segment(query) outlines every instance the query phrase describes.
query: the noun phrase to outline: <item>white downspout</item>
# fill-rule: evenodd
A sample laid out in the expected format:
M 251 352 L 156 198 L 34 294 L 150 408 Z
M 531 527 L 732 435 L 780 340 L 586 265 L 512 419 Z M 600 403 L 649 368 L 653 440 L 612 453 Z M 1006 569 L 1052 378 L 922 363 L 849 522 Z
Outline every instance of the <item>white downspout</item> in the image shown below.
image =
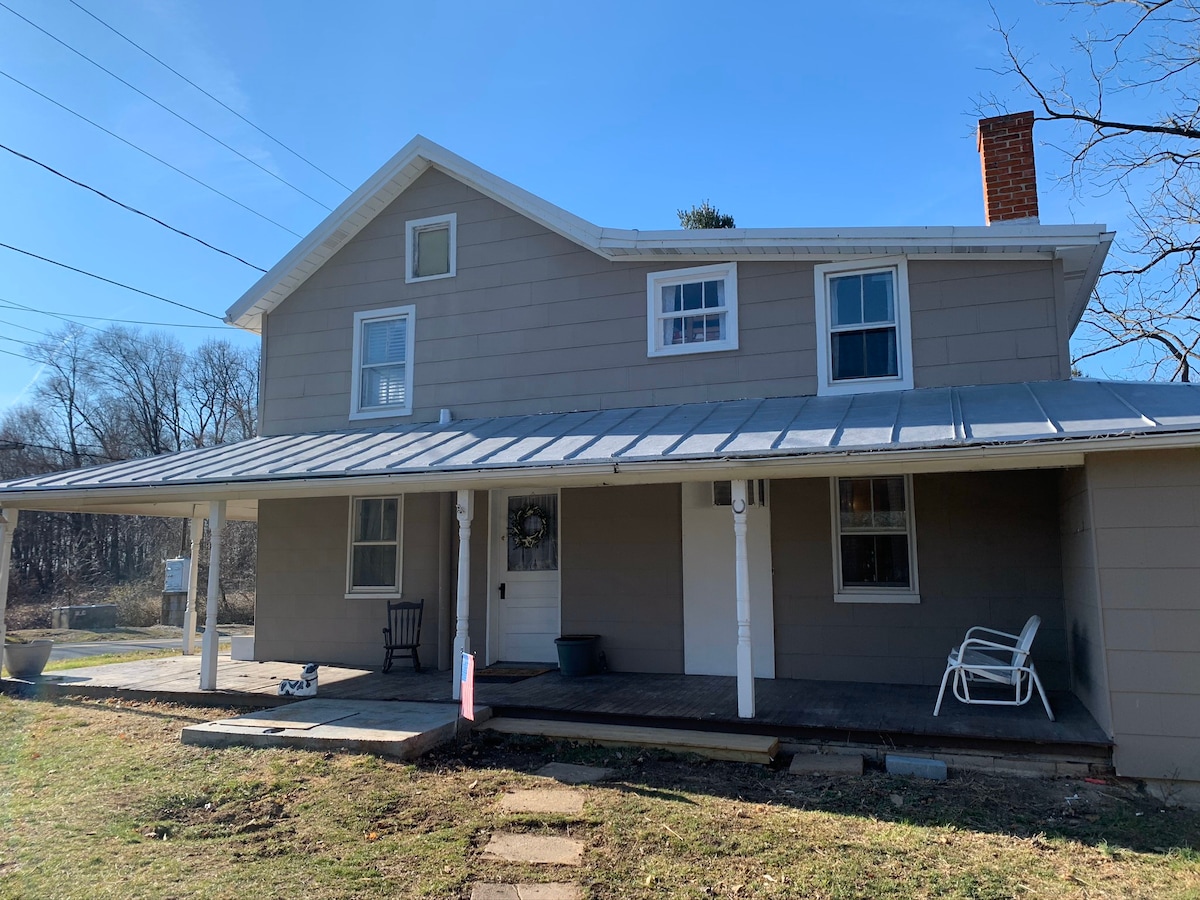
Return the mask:
M 0 655 L 2 655 L 6 633 L 6 627 L 5 622 L 11 565 L 11 551 L 14 533 L 19 517 L 19 509 L 2 509 L 0 513 Z
M 457 588 L 456 625 L 454 641 L 454 650 L 451 662 L 452 684 L 452 697 L 456 700 L 460 699 L 460 668 L 462 652 L 470 652 L 469 622 L 470 550 L 471 524 L 473 516 L 474 498 L 473 490 L 458 490 L 457 495 L 456 512 L 459 525 L 459 544 Z
M 755 715 L 755 692 L 752 655 L 747 537 L 747 480 L 731 480 L 731 504 L 733 513 L 735 544 L 735 567 L 737 634 L 737 677 L 738 717 L 752 719 Z
M 200 683 L 200 690 L 215 690 L 217 686 L 217 663 L 219 640 L 217 625 L 221 568 L 221 546 L 226 514 L 226 500 L 210 501 L 209 516 L 210 550 L 205 631 L 203 635 Z
M 199 553 L 204 524 L 204 517 L 195 516 L 190 519 L 190 552 L 187 597 L 183 628 L 183 655 L 192 655 L 195 649 L 194 642 L 197 606 Z

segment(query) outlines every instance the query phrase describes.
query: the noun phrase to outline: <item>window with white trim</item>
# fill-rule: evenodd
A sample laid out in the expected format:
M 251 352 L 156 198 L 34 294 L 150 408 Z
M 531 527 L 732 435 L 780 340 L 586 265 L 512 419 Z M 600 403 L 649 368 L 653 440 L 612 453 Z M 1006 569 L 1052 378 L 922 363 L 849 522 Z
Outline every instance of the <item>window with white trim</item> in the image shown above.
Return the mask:
M 352 498 L 350 508 L 349 554 L 347 572 L 347 596 L 366 597 L 399 597 L 401 592 L 401 553 L 403 497 L 380 497 L 376 498 Z
M 835 602 L 882 603 L 919 603 L 911 475 L 881 477 L 839 477 L 831 479 L 833 518 L 833 545 L 836 593 Z
M 410 283 L 452 277 L 456 274 L 456 214 L 451 214 L 406 221 L 406 247 L 407 259 L 406 282 Z
M 415 306 L 406 306 L 379 310 L 357 312 L 354 318 L 354 340 L 352 368 L 352 396 L 351 419 L 373 418 L 408 415 L 412 413 L 412 401 Z
M 648 353 L 649 357 L 731 350 L 738 348 L 737 301 L 737 263 L 729 263 L 649 274 L 647 278 L 647 296 Z
M 913 387 L 912 362 L 907 266 L 904 257 L 871 263 L 862 262 L 824 264 L 815 267 L 816 312 L 818 363 L 818 394 L 835 394 L 908 389 Z

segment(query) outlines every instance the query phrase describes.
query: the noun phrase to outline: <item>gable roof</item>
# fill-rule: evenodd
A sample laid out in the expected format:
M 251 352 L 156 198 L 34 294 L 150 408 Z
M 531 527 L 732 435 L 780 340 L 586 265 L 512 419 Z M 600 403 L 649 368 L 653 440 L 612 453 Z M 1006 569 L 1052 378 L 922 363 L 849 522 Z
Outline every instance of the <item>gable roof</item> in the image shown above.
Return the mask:
M 1103 225 L 1042 226 L 1030 224 L 954 227 L 728 229 L 647 231 L 601 228 L 479 167 L 418 134 L 351 195 L 227 310 L 226 321 L 252 331 L 261 332 L 261 317 L 274 309 L 430 167 L 436 168 L 498 202 L 610 261 L 644 261 L 649 258 L 678 262 L 778 258 L 820 261 L 862 255 L 941 255 L 1032 254 L 1063 259 L 1068 294 L 1069 324 L 1073 330 L 1086 305 L 1113 237 Z
M 789 397 L 504 417 L 267 437 L 0 483 L 0 502 L 6 507 L 191 515 L 195 503 L 226 498 L 241 517 L 253 518 L 257 498 L 344 495 L 363 490 L 427 491 L 534 483 L 541 485 L 604 484 L 720 479 L 735 471 L 759 477 L 804 477 L 860 471 L 922 471 L 1080 465 L 1086 452 L 1200 446 L 1200 385 L 1076 380 L 924 389 L 855 395 Z

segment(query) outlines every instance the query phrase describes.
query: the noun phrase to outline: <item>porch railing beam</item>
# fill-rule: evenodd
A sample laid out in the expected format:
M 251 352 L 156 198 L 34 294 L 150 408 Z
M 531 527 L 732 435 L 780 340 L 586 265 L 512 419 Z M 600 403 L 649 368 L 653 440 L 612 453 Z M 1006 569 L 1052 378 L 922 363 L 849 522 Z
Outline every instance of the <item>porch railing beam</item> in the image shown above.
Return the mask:
M 183 655 L 190 655 L 194 653 L 194 638 L 196 623 L 198 583 L 199 553 L 205 519 L 201 516 L 195 516 L 190 519 L 190 528 L 189 533 L 190 545 L 188 584 L 186 606 L 183 627 Z
M 747 480 L 736 480 L 731 481 L 731 505 L 733 513 L 735 545 L 735 569 L 737 636 L 736 666 L 737 676 L 738 716 L 744 718 L 753 718 L 755 714 L 755 698 L 750 615 L 750 599 L 747 536 Z
M 456 622 L 451 664 L 452 682 L 452 696 L 456 701 L 461 697 L 460 670 L 462 653 L 470 651 L 469 617 L 470 557 L 470 542 L 472 526 L 474 499 L 473 490 L 459 490 L 457 494 L 456 513 L 459 526 L 459 543 L 457 585 Z
M 202 641 L 200 690 L 217 690 L 217 663 L 219 640 L 217 628 L 218 607 L 220 594 L 221 556 L 222 537 L 226 518 L 226 500 L 210 501 L 208 518 L 210 535 L 210 554 L 208 572 L 206 623 Z
M 15 509 L 1 509 L 0 514 L 0 657 L 6 636 L 5 620 L 11 567 L 11 551 L 14 533 L 18 521 L 19 511 Z

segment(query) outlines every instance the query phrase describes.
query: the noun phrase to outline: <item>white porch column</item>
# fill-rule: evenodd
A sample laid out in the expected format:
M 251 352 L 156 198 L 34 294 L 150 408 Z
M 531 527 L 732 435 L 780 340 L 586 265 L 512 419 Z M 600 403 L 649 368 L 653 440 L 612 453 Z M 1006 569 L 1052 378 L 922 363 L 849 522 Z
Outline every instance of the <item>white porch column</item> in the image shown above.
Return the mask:
M 732 480 L 731 485 L 731 503 L 734 521 L 737 636 L 736 668 L 737 674 L 738 716 L 744 718 L 753 718 L 755 714 L 755 693 L 752 654 L 750 610 L 749 572 L 747 542 L 747 480 Z
M 2 509 L 0 513 L 0 654 L 4 645 L 6 634 L 5 620 L 11 564 L 11 550 L 14 532 L 18 521 L 19 511 L 15 509 Z
M 202 644 L 200 690 L 215 690 L 217 686 L 217 663 L 219 640 L 216 624 L 218 612 L 221 566 L 221 540 L 226 518 L 226 501 L 211 501 L 208 515 L 210 535 L 210 557 L 208 571 L 208 581 L 206 623 Z
M 469 620 L 470 542 L 474 495 L 473 491 L 460 489 L 457 493 L 456 512 L 459 528 L 459 542 L 456 617 L 456 624 L 451 665 L 452 679 L 452 697 L 456 700 L 460 699 L 461 691 L 460 677 L 461 669 L 461 653 L 470 651 Z
M 190 655 L 194 653 L 194 637 L 196 624 L 199 554 L 204 524 L 204 518 L 200 516 L 191 517 L 189 535 L 190 539 L 189 572 L 186 607 L 183 626 L 183 655 Z

